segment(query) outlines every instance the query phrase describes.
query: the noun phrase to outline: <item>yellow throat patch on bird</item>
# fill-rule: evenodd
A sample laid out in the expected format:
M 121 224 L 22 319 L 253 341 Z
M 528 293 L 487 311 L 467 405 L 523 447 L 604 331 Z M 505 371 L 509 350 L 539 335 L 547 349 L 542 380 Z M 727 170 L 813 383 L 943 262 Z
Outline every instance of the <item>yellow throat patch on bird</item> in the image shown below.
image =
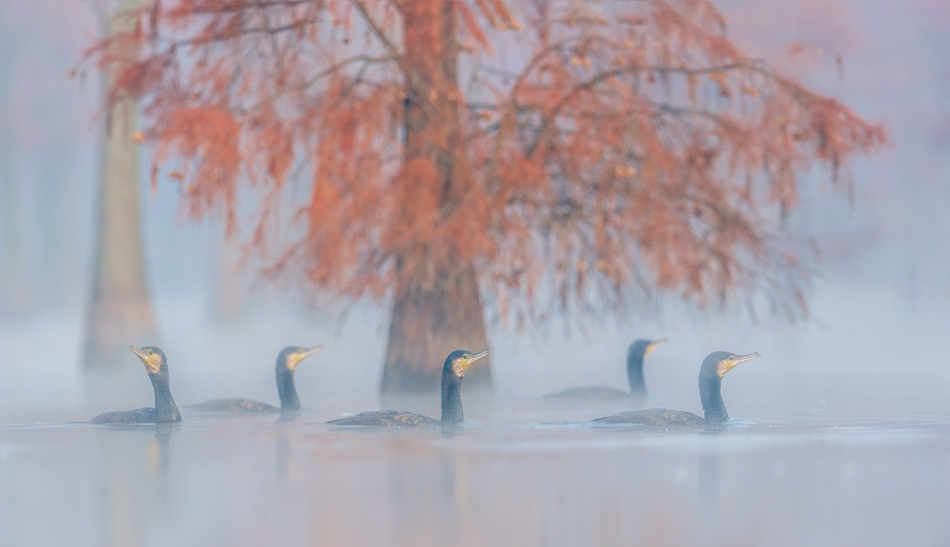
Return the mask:
M 745 355 L 730 355 L 728 358 L 724 359 L 718 363 L 717 372 L 718 375 L 721 379 L 729 370 L 742 363 L 762 356 L 757 351 L 756 353 Z
M 454 360 L 452 364 L 453 373 L 458 377 L 463 377 L 468 369 L 478 360 L 488 355 L 490 353 L 489 349 L 476 354 L 466 354 L 463 356 Z
M 139 349 L 133 346 L 130 346 L 130 350 L 141 360 L 150 374 L 157 374 L 161 367 L 161 356 L 156 352 L 150 349 L 144 350 Z
M 296 351 L 288 356 L 286 364 L 288 369 L 292 371 L 306 358 L 320 350 L 324 349 L 324 347 L 322 344 L 308 349 L 301 349 Z
M 661 345 L 665 344 L 667 341 L 667 339 L 662 339 L 657 341 L 649 343 L 644 352 L 644 356 L 648 356 L 652 352 Z

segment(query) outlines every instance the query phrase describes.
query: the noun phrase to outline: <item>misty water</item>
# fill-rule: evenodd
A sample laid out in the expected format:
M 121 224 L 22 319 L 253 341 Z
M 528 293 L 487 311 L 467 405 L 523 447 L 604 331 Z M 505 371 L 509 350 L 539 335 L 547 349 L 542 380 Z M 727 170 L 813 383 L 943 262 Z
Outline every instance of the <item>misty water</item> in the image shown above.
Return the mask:
M 701 412 L 695 379 L 702 356 L 713 349 L 763 353 L 763 358 L 739 365 L 723 380 L 723 396 L 733 420 L 722 430 L 663 431 L 631 426 L 590 426 L 589 420 L 639 406 L 625 401 L 598 402 L 543 399 L 542 394 L 577 385 L 624 387 L 623 359 L 633 327 L 607 325 L 584 336 L 553 329 L 545 337 L 520 336 L 493 329 L 494 394 L 461 391 L 467 420 L 461 430 L 383 430 L 330 427 L 324 421 L 371 409 L 396 408 L 439 416 L 438 396 L 382 400 L 376 395 L 385 336 L 383 313 L 368 306 L 349 313 L 346 320 L 299 310 L 269 311 L 229 325 L 207 321 L 193 302 L 159 307 L 173 390 L 185 420 L 177 425 L 97 426 L 81 423 L 102 411 L 151 405 L 151 390 L 141 364 L 130 353 L 127 377 L 105 389 L 94 389 L 75 362 L 81 323 L 47 317 L 0 327 L 0 358 L 6 363 L 0 385 L 0 544 L 143 545 L 330 545 L 625 545 L 939 545 L 950 541 L 950 420 L 943 297 L 907 310 L 905 297 L 864 287 L 843 287 L 816 295 L 813 321 L 802 325 L 755 324 L 726 313 L 698 315 L 669 313 L 638 330 L 645 337 L 666 335 L 671 340 L 648 357 L 645 372 L 652 396 L 642 405 Z M 273 415 L 238 416 L 197 413 L 186 406 L 216 397 L 241 396 L 277 403 L 272 364 L 282 344 L 327 344 L 327 349 L 299 365 L 295 378 L 305 409 L 286 420 Z M 869 313 L 853 312 L 864 301 Z
M 394 431 L 333 428 L 321 423 L 351 410 L 373 407 L 371 400 L 322 405 L 286 422 L 263 416 L 225 419 L 187 414 L 181 425 L 99 426 L 63 423 L 88 418 L 94 408 L 5 414 L 0 433 L 0 537 L 2 544 L 139 545 L 611 545 L 634 544 L 671 545 L 912 545 L 943 545 L 950 536 L 946 512 L 950 482 L 950 418 L 946 407 L 908 413 L 833 408 L 797 413 L 792 409 L 742 407 L 742 420 L 718 431 L 651 431 L 633 427 L 590 427 L 584 420 L 625 408 L 617 405 L 561 404 L 531 399 L 475 399 L 467 400 L 470 422 L 451 435 L 435 430 Z M 434 413 L 435 405 L 415 405 Z
M 799 253 L 807 267 L 816 267 L 808 320 L 792 324 L 764 311 L 753 321 L 744 310 L 711 306 L 703 311 L 681 309 L 675 298 L 618 318 L 568 329 L 557 319 L 542 333 L 517 333 L 489 316 L 494 394 L 461 391 L 467 420 L 461 431 L 342 429 L 323 422 L 369 409 L 400 408 L 438 417 L 438 397 L 382 400 L 377 395 L 386 340 L 386 302 L 324 306 L 261 280 L 256 263 L 236 270 L 238 248 L 221 242 L 221 219 L 191 224 L 180 214 L 180 186 L 164 179 L 152 189 L 143 170 L 141 210 L 149 279 L 160 337 L 153 342 L 168 354 L 171 388 L 185 420 L 177 425 L 97 426 L 82 423 L 101 412 L 152 405 L 152 391 L 142 366 L 132 354 L 114 379 L 91 379 L 80 364 L 93 263 L 100 134 L 92 116 L 102 108 L 97 86 L 66 77 L 102 26 L 92 2 L 0 2 L 0 83 L 8 120 L 2 140 L 3 209 L 17 218 L 0 231 L 0 258 L 22 253 L 20 271 L 0 270 L 4 309 L 0 310 L 0 545 L 176 545 L 950 545 L 950 184 L 950 39 L 946 2 L 723 0 L 731 35 L 769 58 L 794 42 L 807 44 L 799 69 L 808 84 L 891 128 L 894 147 L 855 166 L 853 192 L 830 192 L 821 173 L 808 174 L 783 235 L 821 251 Z M 623 359 L 631 340 L 642 337 L 670 339 L 647 359 L 645 371 L 651 406 L 700 412 L 696 382 L 700 360 L 713 349 L 763 355 L 735 369 L 722 382 L 731 426 L 716 431 L 666 431 L 632 427 L 592 427 L 588 420 L 633 408 L 633 404 L 545 400 L 546 393 L 589 384 L 624 389 Z M 327 346 L 296 369 L 296 385 L 305 409 L 293 418 L 196 414 L 187 405 L 222 397 L 246 397 L 277 404 L 273 360 L 284 345 Z M 239 295 L 237 317 L 223 319 L 213 307 L 223 285 Z

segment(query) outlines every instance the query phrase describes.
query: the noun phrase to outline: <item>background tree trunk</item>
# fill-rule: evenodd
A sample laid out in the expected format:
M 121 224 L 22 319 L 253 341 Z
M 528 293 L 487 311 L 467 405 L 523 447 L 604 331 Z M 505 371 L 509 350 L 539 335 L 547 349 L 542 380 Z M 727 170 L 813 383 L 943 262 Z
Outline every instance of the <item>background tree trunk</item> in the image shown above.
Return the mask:
M 132 135 L 136 128 L 136 102 L 130 98 L 118 102 L 106 116 L 102 163 L 102 174 L 99 198 L 99 216 L 93 286 L 83 364 L 88 369 L 112 368 L 117 363 L 128 364 L 127 348 L 131 344 L 138 345 L 154 341 L 156 329 L 146 279 L 140 223 L 138 181 L 138 151 Z M 109 36 L 134 30 L 135 19 L 125 13 L 137 6 L 138 2 L 124 2 L 119 10 L 109 18 L 106 25 Z M 105 73 L 105 89 L 111 89 L 113 74 Z
M 382 393 L 430 392 L 439 390 L 442 365 L 447 354 L 456 349 L 480 351 L 488 347 L 482 306 L 475 267 L 452 247 L 453 243 L 442 238 L 412 246 L 397 266 L 400 280 L 396 289 L 381 387 Z M 463 187 L 471 181 L 464 154 L 462 124 L 459 110 L 461 94 L 457 80 L 458 52 L 455 3 L 441 0 L 418 0 L 404 4 L 405 64 L 408 68 L 405 113 L 406 163 L 423 158 L 434 167 L 442 187 L 440 211 L 454 211 Z M 466 385 L 491 386 L 489 359 L 484 359 L 467 374 Z
M 26 271 L 26 259 L 22 243 L 20 211 L 23 205 L 19 192 L 13 139 L 6 136 L 0 136 L 0 218 L 3 222 L 0 226 L 0 278 L 0 313 L 19 317 L 31 308 L 31 293 Z M 4 119 L 0 116 L 0 126 Z
M 242 256 L 240 245 L 235 239 L 227 236 L 222 226 L 222 231 L 215 241 L 214 282 L 212 298 L 212 315 L 215 321 L 222 323 L 233 322 L 245 316 L 249 303 L 250 286 L 239 267 Z
M 21 232 L 22 225 L 21 220 L 22 201 L 20 193 L 20 183 L 16 155 L 18 143 L 15 137 L 13 114 L 16 107 L 13 103 L 13 71 L 9 61 L 12 57 L 14 44 L 12 38 L 5 35 L 0 35 L 0 55 L 4 56 L 0 63 L 0 127 L 5 128 L 0 133 L 0 314 L 21 315 L 27 312 L 31 303 L 30 285 L 26 271 L 26 263 Z

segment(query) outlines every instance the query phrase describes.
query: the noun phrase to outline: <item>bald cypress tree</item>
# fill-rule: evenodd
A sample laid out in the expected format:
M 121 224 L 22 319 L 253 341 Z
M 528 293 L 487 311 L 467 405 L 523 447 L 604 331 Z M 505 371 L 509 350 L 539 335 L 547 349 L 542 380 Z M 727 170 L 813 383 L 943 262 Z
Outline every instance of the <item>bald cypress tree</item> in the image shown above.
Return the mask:
M 127 95 L 108 99 L 105 115 L 98 203 L 98 216 L 92 290 L 88 311 L 87 331 L 83 360 L 87 369 L 106 369 L 127 361 L 127 347 L 132 344 L 140 345 L 154 339 L 156 329 L 146 276 L 140 217 L 137 106 L 135 97 Z M 105 21 L 107 39 L 132 33 L 138 24 L 137 11 L 142 2 L 126 1 Z M 109 57 L 134 62 L 137 50 L 117 41 L 112 43 L 108 51 Z M 107 96 L 115 84 L 118 67 L 113 65 L 104 69 L 104 85 Z
M 627 314 L 644 292 L 677 295 L 697 305 L 735 293 L 765 294 L 790 314 L 803 313 L 808 273 L 784 244 L 781 218 L 797 204 L 800 173 L 823 165 L 834 188 L 846 189 L 850 179 L 838 175 L 856 155 L 872 152 L 887 140 L 883 128 L 859 117 L 841 102 L 813 91 L 748 54 L 725 34 L 725 18 L 709 0 L 649 0 L 621 3 L 589 1 L 506 2 L 501 0 L 171 0 L 141 11 L 141 25 L 125 36 L 99 43 L 92 56 L 122 72 L 111 91 L 117 99 L 130 93 L 144 99 L 157 172 L 174 160 L 186 211 L 198 219 L 216 212 L 237 223 L 237 192 L 244 183 L 259 193 L 259 209 L 249 243 L 272 261 L 269 269 L 314 289 L 352 298 L 371 297 L 392 304 L 382 391 L 437 390 L 444 356 L 452 349 L 482 350 L 486 345 L 486 308 L 513 327 L 546 320 L 558 313 L 576 320 L 609 313 Z M 120 39 L 147 49 L 140 60 L 110 59 L 104 52 Z M 305 179 L 310 195 L 287 210 L 285 200 L 295 176 Z M 500 64 L 494 56 L 502 44 L 511 55 Z

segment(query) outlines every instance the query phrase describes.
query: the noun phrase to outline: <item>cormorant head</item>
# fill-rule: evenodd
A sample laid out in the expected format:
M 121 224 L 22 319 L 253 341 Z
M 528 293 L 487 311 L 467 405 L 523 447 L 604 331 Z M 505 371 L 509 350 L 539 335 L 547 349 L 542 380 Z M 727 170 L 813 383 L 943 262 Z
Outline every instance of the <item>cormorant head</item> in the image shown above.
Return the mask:
M 150 375 L 156 375 L 160 373 L 162 369 L 166 364 L 166 357 L 162 350 L 155 346 L 146 346 L 140 349 L 130 345 L 130 351 L 134 353 L 142 362 L 145 366 L 147 371 Z
M 637 354 L 639 354 L 645 357 L 654 351 L 658 347 L 666 343 L 668 339 L 662 339 L 654 341 L 643 339 L 638 339 L 632 343 L 627 354 L 632 357 Z
M 289 371 L 293 372 L 297 366 L 301 362 L 306 358 L 320 350 L 324 349 L 323 344 L 310 348 L 299 347 L 293 346 L 284 348 L 280 353 L 278 357 L 278 363 L 284 365 Z
M 700 374 L 701 377 L 714 375 L 720 379 L 730 370 L 741 363 L 757 358 L 762 356 L 758 352 L 746 355 L 739 355 L 721 351 L 717 351 L 708 355 L 703 362 Z
M 477 354 L 467 350 L 456 350 L 449 354 L 444 363 L 444 371 L 451 370 L 454 375 L 459 378 L 463 378 L 467 370 L 478 360 L 490 354 L 488 349 Z

